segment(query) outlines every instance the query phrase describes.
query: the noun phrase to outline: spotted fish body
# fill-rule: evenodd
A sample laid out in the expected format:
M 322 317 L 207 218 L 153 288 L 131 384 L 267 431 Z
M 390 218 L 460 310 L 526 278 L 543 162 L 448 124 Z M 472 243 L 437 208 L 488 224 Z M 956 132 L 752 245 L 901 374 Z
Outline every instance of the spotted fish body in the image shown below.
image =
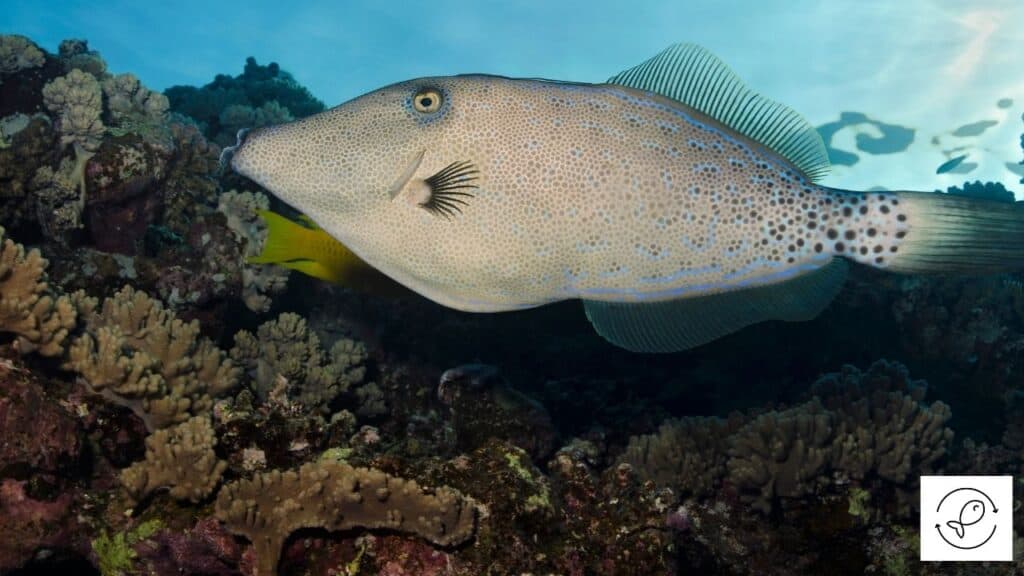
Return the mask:
M 962 234 L 934 221 L 971 219 L 975 206 L 945 208 L 914 193 L 857 193 L 824 188 L 812 180 L 827 164 L 819 137 L 793 111 L 745 91 L 734 81 L 709 85 L 707 72 L 695 73 L 673 90 L 658 84 L 664 54 L 600 86 L 477 75 L 419 79 L 390 86 L 298 122 L 264 129 L 249 136 L 234 154 L 233 166 L 295 205 L 371 265 L 428 298 L 456 309 L 487 312 L 527 308 L 565 299 L 582 298 L 598 331 L 615 343 L 635 350 L 668 351 L 690 347 L 759 320 L 811 318 L 836 294 L 843 277 L 839 258 L 905 271 L 933 269 L 936 258 L 960 268 L 976 267 L 978 255 L 950 259 L 952 247 L 929 253 L 920 246 L 948 244 Z M 460 180 L 465 194 L 446 213 L 428 209 L 432 177 L 456 162 L 468 167 Z M 670 48 L 672 61 L 719 62 L 694 46 Z M 442 104 L 429 113 L 418 112 L 414 99 L 426 89 Z M 717 99 L 706 98 L 700 89 L 732 92 Z M 1017 224 L 1007 234 L 1016 239 Z

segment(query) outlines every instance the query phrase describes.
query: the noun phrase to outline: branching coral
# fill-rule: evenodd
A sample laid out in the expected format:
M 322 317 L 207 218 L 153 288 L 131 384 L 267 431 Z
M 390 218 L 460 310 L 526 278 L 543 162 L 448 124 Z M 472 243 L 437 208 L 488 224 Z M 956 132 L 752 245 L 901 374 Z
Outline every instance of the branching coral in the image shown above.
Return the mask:
M 208 416 L 197 416 L 169 429 L 158 430 L 147 438 L 145 460 L 132 465 L 121 473 L 121 481 L 129 495 L 137 503 L 153 492 L 163 488 L 169 488 L 171 496 L 176 499 L 200 502 L 213 492 L 227 466 L 226 462 L 217 458 L 214 449 L 216 438 Z
M 273 471 L 256 475 L 252 480 L 242 480 L 225 486 L 219 493 L 215 508 L 216 515 L 235 533 L 245 535 L 254 544 L 257 560 L 257 574 L 263 576 L 275 574 L 282 546 L 289 535 L 298 529 L 318 527 L 332 531 L 356 528 L 385 529 L 414 533 L 435 544 L 446 546 L 458 545 L 471 538 L 475 529 L 476 508 L 471 501 L 451 488 L 426 489 L 414 481 L 388 475 L 378 470 L 355 467 L 332 461 L 304 464 L 298 471 Z
M 219 118 L 222 129 L 229 133 L 237 133 L 240 129 L 261 127 L 274 124 L 289 122 L 294 119 L 288 109 L 280 105 L 277 101 L 273 100 L 265 103 L 261 106 L 255 108 L 239 104 L 234 104 L 226 107 L 220 114 Z
M 729 479 L 752 504 L 755 509 L 768 513 L 775 498 L 794 498 L 813 493 L 819 485 L 827 480 L 825 472 L 829 463 L 834 417 L 831 413 L 825 412 L 816 401 L 807 405 L 780 412 L 770 412 L 759 416 L 742 429 L 731 439 L 730 456 L 728 463 Z
M 45 54 L 33 42 L 24 36 L 16 35 L 0 35 L 0 84 L 4 75 L 10 75 L 25 69 L 40 67 L 45 63 Z
M 65 367 L 80 373 L 94 390 L 114 401 L 131 407 L 146 423 L 151 430 L 183 422 L 192 414 L 201 414 L 212 408 L 212 399 L 232 388 L 238 380 L 238 370 L 212 342 L 199 336 L 199 322 L 186 323 L 178 319 L 159 302 L 127 286 L 112 297 L 105 300 L 99 310 L 97 300 L 80 293 L 73 295 L 87 330 L 72 343 Z
M 231 357 L 251 375 L 256 393 L 265 400 L 282 377 L 287 384 L 290 396 L 308 408 L 327 412 L 330 404 L 338 395 L 363 382 L 366 372 L 365 362 L 367 357 L 366 349 L 362 344 L 351 340 L 340 340 L 333 345 L 329 355 L 323 351 L 318 336 L 309 330 L 305 320 L 296 314 L 284 313 L 275 320 L 262 324 L 255 335 L 246 331 L 240 331 L 235 336 L 236 345 L 231 351 Z M 380 398 L 366 398 L 367 405 Z M 362 388 L 370 388 L 369 383 Z
M 102 108 L 102 93 L 99 82 L 92 75 L 77 69 L 72 69 L 69 73 L 46 84 L 43 89 L 43 96 L 46 107 L 57 115 L 57 123 L 61 136 L 62 144 L 75 144 L 88 151 L 93 151 L 99 147 L 105 128 L 100 119 Z
M 220 195 L 218 210 L 228 218 L 228 226 L 235 234 L 237 238 L 245 243 L 244 256 L 249 257 L 258 255 L 261 251 L 267 235 L 267 227 L 258 214 L 258 210 L 266 210 L 269 206 L 269 200 L 265 195 L 258 193 L 229 191 Z M 243 300 L 248 308 L 257 312 L 266 312 L 271 307 L 271 295 L 282 292 L 286 286 L 289 270 L 275 265 L 254 265 L 246 264 L 243 269 Z
M 35 351 L 45 356 L 54 356 L 63 352 L 64 342 L 76 322 L 76 310 L 67 296 L 54 297 L 47 284 L 45 270 L 47 262 L 36 249 L 26 253 L 22 246 L 7 238 L 0 249 L 0 331 L 16 334 L 18 350 L 23 353 Z M 0 240 L 3 236 L 3 228 L 0 226 Z
M 278 122 L 293 118 L 301 118 L 325 110 L 324 104 L 315 98 L 288 73 L 274 63 L 264 66 L 260 65 L 252 58 L 248 58 L 243 73 L 237 76 L 219 75 L 210 83 L 200 88 L 189 86 L 173 86 L 165 92 L 170 101 L 172 110 L 195 119 L 203 128 L 207 138 L 223 146 L 234 144 L 237 128 L 255 126 Z
M 729 480 L 740 488 L 757 509 L 770 510 L 774 497 L 791 498 L 810 493 L 832 473 L 859 480 L 876 477 L 893 485 L 903 504 L 909 504 L 919 475 L 932 472 L 949 447 L 954 433 L 944 426 L 951 416 L 950 407 L 938 401 L 928 407 L 920 402 L 926 389 L 923 382 L 910 380 L 903 365 L 878 360 L 865 374 L 847 365 L 840 374 L 827 374 L 813 386 L 815 399 L 801 406 L 779 413 L 765 413 L 735 435 L 730 449 Z
M 678 491 L 682 495 L 704 495 L 717 489 L 723 481 L 736 490 L 741 498 L 759 511 L 770 512 L 778 501 L 800 498 L 826 488 L 835 478 L 860 482 L 883 481 L 892 487 L 901 506 L 911 504 L 919 475 L 933 472 L 948 450 L 953 434 L 945 425 L 951 415 L 949 407 L 939 401 L 927 406 L 921 402 L 927 387 L 922 381 L 912 381 L 901 364 L 877 361 L 865 373 L 846 365 L 840 373 L 825 375 L 814 384 L 812 400 L 785 410 L 764 412 L 748 422 L 736 414 L 726 421 L 709 418 L 689 418 L 665 423 L 656 435 L 633 437 L 622 459 L 633 466 L 642 477 Z
M 683 496 L 705 496 L 713 491 L 726 471 L 727 451 L 730 437 L 744 421 L 740 415 L 734 415 L 728 419 L 696 417 L 676 419 L 663 423 L 656 434 L 636 436 L 631 438 L 622 459 L 636 470 L 641 478 L 653 481 L 657 486 L 670 486 L 680 491 Z
M 162 121 L 169 107 L 169 103 L 167 97 L 160 93 L 151 91 L 142 85 L 136 76 L 126 73 L 107 78 L 102 83 L 102 87 L 112 119 L 117 123 L 132 122 L 153 122 L 158 123 Z

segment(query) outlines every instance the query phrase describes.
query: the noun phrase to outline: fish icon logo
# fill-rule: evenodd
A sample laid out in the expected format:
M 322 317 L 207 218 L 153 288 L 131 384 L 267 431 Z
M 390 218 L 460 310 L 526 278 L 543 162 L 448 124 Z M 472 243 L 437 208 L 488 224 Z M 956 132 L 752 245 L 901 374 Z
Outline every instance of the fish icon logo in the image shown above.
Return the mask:
M 950 491 L 940 501 L 936 509 L 940 517 L 955 513 L 956 517 L 945 521 L 945 526 L 936 522 L 935 528 L 946 543 L 958 549 L 969 550 L 981 547 L 989 541 L 995 533 L 997 528 L 996 521 L 999 510 L 992 499 L 986 493 L 974 488 L 961 487 Z
M 962 540 L 965 536 L 966 527 L 974 525 L 981 521 L 985 514 L 985 504 L 980 500 L 973 499 L 965 503 L 961 509 L 958 520 L 950 520 L 946 522 L 947 526 L 954 530 L 958 538 Z

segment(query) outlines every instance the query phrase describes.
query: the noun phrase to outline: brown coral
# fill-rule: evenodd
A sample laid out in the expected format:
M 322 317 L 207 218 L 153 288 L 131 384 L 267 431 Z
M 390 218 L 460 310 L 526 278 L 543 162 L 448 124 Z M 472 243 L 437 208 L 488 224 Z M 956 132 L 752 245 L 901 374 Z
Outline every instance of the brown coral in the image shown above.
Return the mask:
M 816 400 L 807 405 L 780 412 L 770 412 L 759 416 L 739 431 L 732 439 L 728 467 L 730 480 L 756 509 L 766 512 L 770 511 L 775 498 L 794 498 L 812 493 L 827 478 L 824 473 L 829 465 L 834 422 L 834 415 L 823 410 Z
M 257 475 L 251 480 L 242 480 L 225 486 L 219 493 L 215 507 L 216 515 L 235 533 L 244 535 L 254 543 L 257 559 L 257 575 L 275 574 L 283 543 L 293 531 L 303 528 L 321 527 L 330 530 L 343 530 L 357 527 L 375 529 L 381 528 L 413 533 L 441 546 L 457 545 L 471 538 L 475 529 L 476 508 L 471 501 L 451 488 L 426 489 L 411 480 L 394 477 L 375 469 L 357 468 L 333 461 L 304 464 L 298 471 L 273 471 Z
M 134 464 L 121 473 L 121 481 L 129 495 L 137 503 L 153 492 L 163 488 L 169 488 L 171 496 L 176 499 L 199 502 L 211 494 L 219 482 L 227 463 L 217 458 L 213 449 L 216 444 L 216 438 L 209 417 L 196 416 L 183 423 L 171 428 L 157 431 L 146 439 L 146 451 L 145 460 Z
M 235 336 L 236 345 L 231 351 L 231 357 L 252 376 L 254 389 L 264 401 L 281 378 L 285 378 L 290 396 L 309 408 L 326 411 L 333 400 L 354 385 L 362 384 L 365 377 L 367 352 L 363 344 L 350 340 L 340 340 L 333 345 L 329 354 L 325 353 L 316 334 L 309 330 L 305 319 L 293 313 L 283 313 L 276 320 L 265 322 L 259 327 L 255 336 L 247 331 L 240 331 Z M 371 406 L 380 400 L 380 389 L 371 383 L 363 386 L 357 396 L 364 406 Z
M 212 399 L 232 388 L 238 380 L 238 370 L 212 342 L 199 336 L 199 322 L 186 323 L 177 318 L 157 300 L 126 286 L 97 309 L 98 301 L 78 292 L 74 296 L 87 330 L 72 343 L 65 367 L 80 373 L 94 390 L 135 410 L 151 430 L 182 422 L 192 414 L 202 414 L 212 408 Z
M 659 486 L 669 486 L 680 491 L 682 495 L 705 496 L 714 490 L 725 473 L 730 436 L 743 424 L 743 417 L 736 413 L 728 419 L 708 417 L 693 417 L 670 420 L 662 424 L 656 434 L 636 436 L 631 438 L 621 460 L 631 465 L 641 478 L 652 481 Z
M 18 350 L 23 353 L 35 351 L 45 356 L 53 356 L 61 353 L 69 330 L 75 326 L 76 312 L 70 300 L 64 296 L 54 298 L 50 290 L 44 273 L 47 263 L 38 250 L 31 250 L 27 254 L 22 246 L 8 239 L 3 241 L 0 251 L 0 330 L 16 334 Z M 3 236 L 4 228 L 0 227 L 0 240 Z

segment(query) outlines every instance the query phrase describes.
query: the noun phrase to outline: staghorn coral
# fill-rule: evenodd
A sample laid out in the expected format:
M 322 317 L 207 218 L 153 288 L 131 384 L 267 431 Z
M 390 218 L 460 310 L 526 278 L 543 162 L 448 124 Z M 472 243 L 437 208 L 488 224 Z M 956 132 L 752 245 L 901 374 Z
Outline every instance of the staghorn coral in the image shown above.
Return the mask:
M 41 67 L 45 62 L 45 55 L 42 50 L 26 37 L 18 35 L 0 35 L 0 84 L 4 75 L 11 75 L 25 69 Z
M 472 537 L 475 529 L 476 509 L 472 501 L 450 488 L 425 489 L 414 481 L 391 476 L 375 469 L 359 468 L 328 460 L 304 465 L 296 471 L 273 471 L 256 475 L 253 479 L 234 482 L 223 487 L 216 500 L 215 513 L 234 533 L 243 535 L 253 542 L 257 559 L 257 575 L 275 574 L 282 546 L 289 535 L 298 529 L 318 527 L 330 530 L 341 530 L 354 528 L 385 529 L 414 533 L 437 545 L 450 546 L 461 544 Z
M 145 122 L 158 123 L 162 121 L 169 107 L 169 102 L 163 94 L 151 91 L 141 84 L 137 77 L 129 73 L 109 77 L 103 80 L 102 85 L 103 92 L 106 97 L 107 106 L 115 123 L 121 124 L 127 122 Z
M 65 340 L 76 322 L 76 311 L 70 299 L 65 296 L 55 297 L 50 291 L 45 272 L 47 263 L 38 250 L 31 250 L 27 254 L 22 246 L 7 238 L 0 249 L 0 331 L 17 334 L 17 346 L 20 353 L 36 352 L 45 356 L 54 356 L 63 352 Z M 0 240 L 5 232 L 0 226 Z
M 679 491 L 681 496 L 704 497 L 714 491 L 726 471 L 729 439 L 744 422 L 742 416 L 735 414 L 726 419 L 711 417 L 690 417 L 670 420 L 663 423 L 656 434 L 632 436 L 620 461 L 630 464 L 642 479 L 652 481 L 659 486 L 670 486 Z
M 104 131 L 104 126 L 100 118 L 102 110 L 102 93 L 99 82 L 92 75 L 77 69 L 72 69 L 67 75 L 57 78 L 45 85 L 42 91 L 45 105 L 49 110 L 57 115 L 57 125 L 61 134 L 62 145 L 74 144 L 87 151 L 93 151 L 99 147 Z
M 288 386 L 289 396 L 309 408 L 327 413 L 332 401 L 355 385 L 363 383 L 366 372 L 365 362 L 367 357 L 365 346 L 353 340 L 339 340 L 332 347 L 329 354 L 323 351 L 318 336 L 310 330 L 302 317 L 292 313 L 284 313 L 274 320 L 263 323 L 257 330 L 257 335 L 242 330 L 235 335 L 235 345 L 230 352 L 231 357 L 252 376 L 254 390 L 261 399 L 266 400 L 282 377 Z M 365 407 L 376 409 L 380 388 L 374 387 L 359 396 L 359 390 L 372 387 L 370 382 L 355 391 Z
M 137 413 L 151 430 L 183 422 L 192 414 L 202 414 L 212 409 L 212 399 L 231 389 L 237 382 L 238 370 L 212 342 L 199 336 L 198 321 L 186 323 L 178 319 L 157 300 L 127 286 L 105 301 L 98 310 L 98 301 L 79 292 L 73 295 L 85 325 L 85 332 L 73 341 L 64 367 L 82 375 L 91 388 L 114 402 L 124 404 Z
M 134 464 L 121 472 L 120 481 L 134 502 L 139 502 L 153 492 L 163 488 L 169 488 L 171 496 L 176 499 L 200 502 L 213 492 L 227 466 L 226 462 L 217 458 L 214 449 L 216 439 L 209 416 L 196 416 L 174 427 L 157 431 L 145 440 L 146 448 L 145 460 Z
M 267 227 L 257 212 L 268 209 L 270 200 L 262 193 L 228 191 L 220 195 L 217 208 L 228 218 L 228 226 L 240 241 L 245 243 L 244 256 L 251 257 L 260 254 L 267 235 Z M 272 265 L 254 265 L 246 264 L 243 268 L 243 300 L 249 309 L 258 312 L 266 312 L 271 307 L 271 295 L 282 292 L 285 288 L 290 270 L 283 267 Z

